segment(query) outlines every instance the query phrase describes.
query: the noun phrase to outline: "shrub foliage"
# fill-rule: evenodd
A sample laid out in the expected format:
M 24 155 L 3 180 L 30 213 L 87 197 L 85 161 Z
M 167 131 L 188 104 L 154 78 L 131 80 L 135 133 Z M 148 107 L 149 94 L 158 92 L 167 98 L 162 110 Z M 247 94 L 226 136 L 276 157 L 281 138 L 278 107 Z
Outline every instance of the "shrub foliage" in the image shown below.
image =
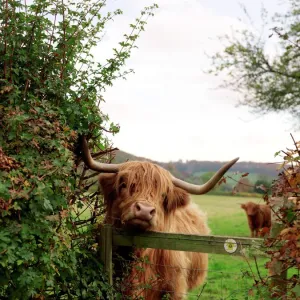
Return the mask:
M 135 42 L 144 27 L 147 18 L 152 15 L 156 5 L 144 9 L 135 23 L 130 25 L 131 34 L 124 36 L 124 41 L 120 42 L 118 50 L 114 48 L 112 57 L 103 63 L 95 61 L 90 50 L 100 42 L 106 24 L 122 13 L 119 9 L 108 13 L 104 1 L 56 1 L 34 0 L 29 3 L 16 0 L 0 0 L 0 177 L 0 299 L 104 299 L 110 290 L 102 271 L 97 251 L 95 220 L 102 213 L 101 198 L 98 192 L 89 188 L 95 180 L 92 173 L 88 175 L 81 162 L 78 135 L 83 134 L 91 137 L 98 151 L 96 156 L 105 160 L 109 158 L 108 142 L 103 133 L 103 128 L 115 134 L 119 129 L 117 125 L 110 123 L 108 117 L 99 110 L 99 104 L 102 99 L 101 93 L 117 78 L 124 77 L 133 70 L 123 70 L 126 60 L 130 55 Z
M 265 244 L 267 247 L 266 253 L 269 255 L 270 259 L 265 266 L 269 271 L 268 276 L 262 277 L 258 271 L 258 277 L 255 281 L 255 287 L 258 288 L 264 287 L 268 289 L 272 299 L 298 299 L 300 296 L 300 280 L 299 276 L 300 264 L 300 246 L 299 242 L 300 236 L 300 220 L 299 216 L 300 208 L 300 142 L 296 142 L 292 136 L 296 148 L 283 150 L 276 153 L 276 156 L 283 156 L 283 161 L 280 167 L 281 171 L 278 176 L 270 188 L 271 194 L 265 193 L 264 200 L 270 205 L 273 215 L 271 232 L 271 236 L 265 239 Z

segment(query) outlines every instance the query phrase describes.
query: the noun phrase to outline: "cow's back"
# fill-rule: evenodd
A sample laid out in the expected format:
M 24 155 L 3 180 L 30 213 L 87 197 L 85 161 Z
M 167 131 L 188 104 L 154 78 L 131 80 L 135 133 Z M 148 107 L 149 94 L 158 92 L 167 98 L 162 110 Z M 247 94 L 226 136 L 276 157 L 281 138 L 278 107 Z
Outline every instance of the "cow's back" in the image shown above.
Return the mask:
M 210 229 L 208 228 L 207 221 L 207 215 L 201 210 L 199 208 L 196 204 L 192 203 L 184 207 L 177 209 L 170 219 L 169 224 L 166 225 L 166 232 L 170 232 L 186 234 L 207 235 L 210 233 Z
M 189 258 L 190 262 L 188 268 L 190 269 L 188 275 L 188 288 L 190 289 L 195 288 L 204 282 L 207 274 L 208 264 L 208 254 L 206 253 L 190 252 L 186 252 L 186 254 Z M 210 234 L 210 230 L 207 224 L 207 214 L 201 211 L 197 205 L 193 203 L 188 206 L 183 213 L 186 219 L 185 219 L 189 225 L 182 233 L 186 234 L 205 235 Z
M 196 204 L 192 203 L 187 206 L 181 209 L 177 209 L 172 218 L 171 223 L 172 225 L 168 232 L 196 235 L 206 235 L 210 234 L 210 230 L 207 224 L 207 216 Z M 175 251 L 181 254 L 181 268 L 187 270 L 186 275 L 187 286 L 189 290 L 200 285 L 205 279 L 207 274 L 208 264 L 208 253 L 191 252 Z M 178 256 L 173 251 L 170 251 L 170 255 Z

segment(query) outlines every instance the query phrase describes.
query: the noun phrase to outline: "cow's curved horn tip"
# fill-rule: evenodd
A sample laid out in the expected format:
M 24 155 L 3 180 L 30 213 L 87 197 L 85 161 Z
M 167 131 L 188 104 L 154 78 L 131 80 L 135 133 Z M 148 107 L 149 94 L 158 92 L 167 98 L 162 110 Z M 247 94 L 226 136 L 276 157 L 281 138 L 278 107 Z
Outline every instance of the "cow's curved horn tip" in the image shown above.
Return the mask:
M 239 157 L 237 157 L 231 161 L 234 162 L 234 163 L 238 161 L 239 159 Z

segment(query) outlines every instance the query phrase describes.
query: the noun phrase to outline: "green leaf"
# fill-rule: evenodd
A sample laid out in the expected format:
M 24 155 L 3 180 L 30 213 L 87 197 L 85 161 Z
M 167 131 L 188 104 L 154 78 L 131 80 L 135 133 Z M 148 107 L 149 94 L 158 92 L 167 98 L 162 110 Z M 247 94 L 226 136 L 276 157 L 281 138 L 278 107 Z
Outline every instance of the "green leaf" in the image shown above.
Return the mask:
M 44 200 L 43 206 L 44 204 L 45 209 L 53 211 L 53 208 L 50 202 L 46 197 Z
M 295 294 L 296 297 L 300 297 L 300 285 L 296 285 L 292 290 Z
M 23 262 L 23 260 L 17 260 L 17 264 L 18 266 L 22 264 Z

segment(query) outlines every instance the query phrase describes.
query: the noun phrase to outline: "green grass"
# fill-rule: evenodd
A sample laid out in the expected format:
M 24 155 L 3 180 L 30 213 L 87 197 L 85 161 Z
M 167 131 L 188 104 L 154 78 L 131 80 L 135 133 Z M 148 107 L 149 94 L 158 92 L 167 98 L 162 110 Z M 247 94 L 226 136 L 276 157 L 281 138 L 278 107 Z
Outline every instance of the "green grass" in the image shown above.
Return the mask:
M 209 226 L 211 229 L 211 234 L 216 235 L 229 235 L 246 237 L 250 237 L 250 232 L 248 226 L 247 219 L 244 211 L 240 207 L 241 203 L 245 203 L 251 201 L 257 203 L 263 203 L 263 200 L 260 198 L 242 197 L 231 196 L 215 195 L 204 195 L 200 196 L 192 196 L 192 201 L 199 205 L 200 209 L 207 213 Z
M 254 283 L 253 275 L 258 278 L 255 263 L 253 259 L 247 261 L 245 258 L 226 255 L 209 254 L 209 267 L 208 276 L 205 284 L 190 292 L 188 299 L 198 299 L 199 293 L 203 290 L 199 299 L 255 299 L 254 297 L 250 297 L 248 293 Z M 240 207 L 240 203 L 251 201 L 262 204 L 262 200 L 258 198 L 248 198 L 228 196 L 202 195 L 204 196 L 192 196 L 192 200 L 199 205 L 202 210 L 207 212 L 209 225 L 212 235 L 240 236 L 249 237 L 250 234 L 245 213 Z M 267 274 L 267 270 L 264 267 L 264 263 L 268 260 L 260 258 L 258 261 L 259 271 L 263 276 Z

